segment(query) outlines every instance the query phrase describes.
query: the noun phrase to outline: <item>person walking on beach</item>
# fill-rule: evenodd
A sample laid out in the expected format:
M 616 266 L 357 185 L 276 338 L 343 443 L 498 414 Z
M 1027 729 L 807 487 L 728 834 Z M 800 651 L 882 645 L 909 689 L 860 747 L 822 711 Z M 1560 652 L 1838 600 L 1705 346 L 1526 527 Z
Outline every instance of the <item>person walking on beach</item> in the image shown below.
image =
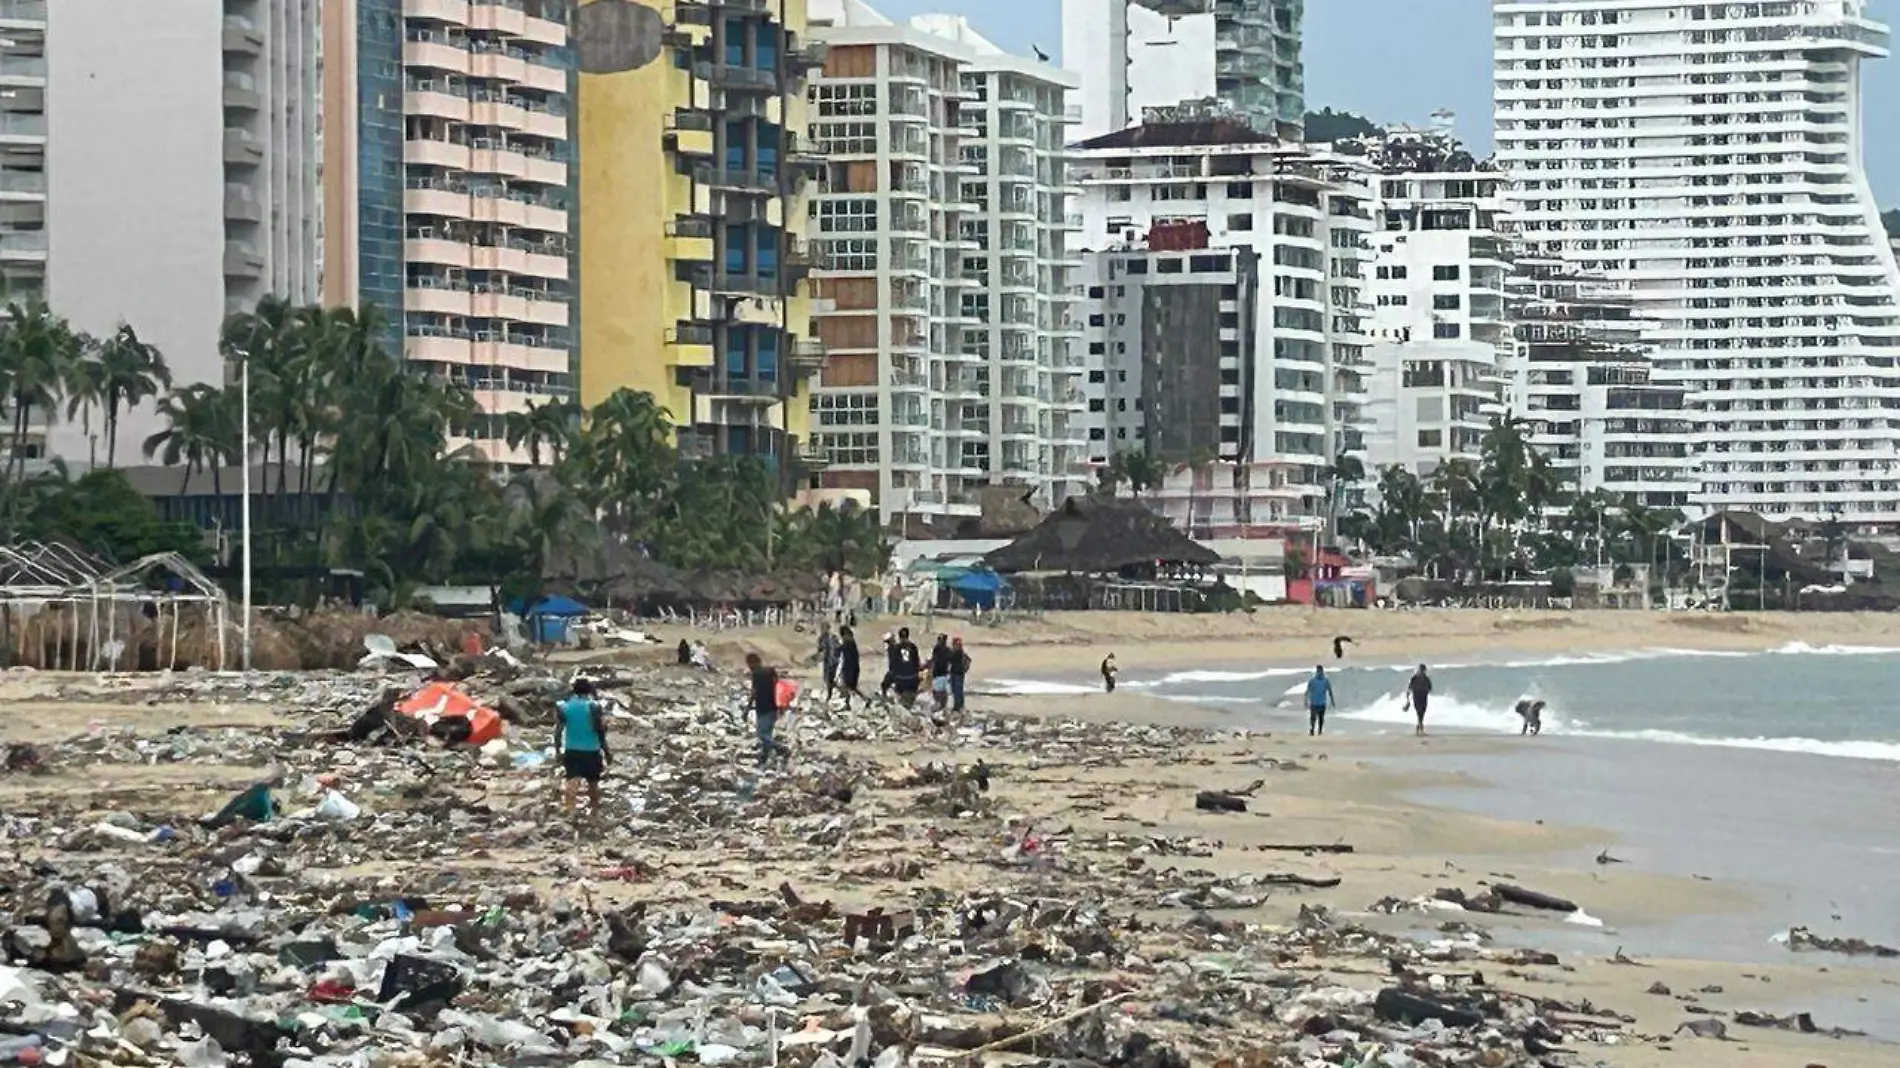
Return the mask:
M 1112 693 L 1116 690 L 1116 678 L 1119 673 L 1114 654 L 1110 652 L 1101 663 L 1100 670 L 1104 684 L 1105 692 Z
M 775 734 L 780 712 L 778 701 L 778 674 L 776 670 L 764 665 L 758 653 L 748 653 L 745 661 L 750 673 L 752 701 L 759 748 L 758 769 L 765 770 L 775 756 L 788 766 L 791 755 L 790 748 L 776 741 Z
M 954 659 L 947 634 L 939 634 L 934 643 L 930 659 L 931 688 L 936 711 L 940 715 L 945 712 L 950 702 L 951 690 L 950 676 Z
M 971 658 L 965 649 L 961 636 L 952 639 L 952 658 L 950 679 L 953 712 L 960 713 L 965 711 L 965 691 L 966 679 L 971 663 Z
M 922 666 L 919 650 L 911 639 L 908 628 L 900 628 L 890 653 L 890 672 L 891 690 L 905 709 L 913 708 L 919 691 Z
M 1415 714 L 1416 720 L 1415 736 L 1424 736 L 1427 707 L 1432 689 L 1432 682 L 1428 674 L 1426 665 L 1420 664 L 1417 671 L 1409 680 L 1406 702 L 1409 709 Z
M 829 705 L 835 693 L 835 679 L 838 661 L 838 639 L 833 635 L 829 622 L 823 622 L 817 644 L 819 663 L 825 686 L 825 704 Z
M 861 667 L 860 654 L 853 627 L 848 624 L 840 628 L 837 657 L 836 678 L 837 689 L 843 693 L 844 707 L 847 711 L 851 708 L 851 697 L 855 695 L 869 703 L 859 689 Z
M 1316 665 L 1315 673 L 1307 683 L 1306 695 L 1309 712 L 1309 736 L 1323 736 L 1327 709 L 1333 702 L 1333 690 L 1331 680 L 1326 676 L 1323 666 Z
M 605 720 L 600 705 L 595 699 L 595 687 L 589 679 L 581 678 L 574 681 L 571 695 L 562 702 L 558 711 L 554 748 L 564 776 L 563 812 L 571 817 L 574 813 L 576 797 L 582 782 L 587 783 L 589 816 L 598 819 L 600 812 L 600 780 L 609 757 Z

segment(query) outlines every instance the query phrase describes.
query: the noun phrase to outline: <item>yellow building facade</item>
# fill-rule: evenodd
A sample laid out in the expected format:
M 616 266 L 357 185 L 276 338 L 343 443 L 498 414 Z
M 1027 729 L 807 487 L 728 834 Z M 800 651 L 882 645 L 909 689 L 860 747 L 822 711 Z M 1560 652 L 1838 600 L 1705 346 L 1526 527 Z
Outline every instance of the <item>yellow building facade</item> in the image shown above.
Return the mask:
M 771 458 L 790 481 L 808 476 L 823 460 L 809 446 L 809 387 L 824 358 L 810 330 L 810 254 L 806 244 L 807 198 L 822 176 L 823 162 L 809 151 L 805 79 L 823 55 L 808 43 L 805 0 L 584 0 L 574 18 L 579 59 L 579 214 L 581 401 L 591 406 L 622 387 L 650 392 L 673 417 L 682 453 L 690 456 L 751 455 Z

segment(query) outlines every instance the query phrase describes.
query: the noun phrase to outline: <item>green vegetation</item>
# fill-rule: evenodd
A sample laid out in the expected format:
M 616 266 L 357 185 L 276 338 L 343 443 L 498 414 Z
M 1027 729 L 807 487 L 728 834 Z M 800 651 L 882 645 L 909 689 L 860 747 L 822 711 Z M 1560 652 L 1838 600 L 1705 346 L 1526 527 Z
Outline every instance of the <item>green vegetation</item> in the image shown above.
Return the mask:
M 1881 214 L 1881 220 L 1889 238 L 1900 238 L 1900 209 L 1891 209 Z
M 888 551 L 874 512 L 795 511 L 785 508 L 778 470 L 757 456 L 685 460 L 675 451 L 672 417 L 647 394 L 623 389 L 585 413 L 571 401 L 551 401 L 503 416 L 504 437 L 546 467 L 513 475 L 488 463 L 473 446 L 449 447 L 484 420 L 467 385 L 417 371 L 385 347 L 386 323 L 378 309 L 299 307 L 271 298 L 225 322 L 219 347 L 231 366 L 250 365 L 253 457 L 267 472 L 254 488 L 254 546 L 260 568 L 343 568 L 363 571 L 379 602 L 401 606 L 423 585 L 446 582 L 489 584 L 521 597 L 540 592 L 552 569 L 595 571 L 597 561 L 643 553 L 666 564 L 694 570 L 849 569 L 864 575 L 882 566 Z M 0 509 L 15 536 L 64 537 L 118 561 L 162 548 L 204 553 L 202 532 L 165 522 L 116 470 L 118 420 L 132 404 L 155 397 L 167 425 L 142 443 L 145 456 L 180 468 L 179 494 L 186 493 L 194 473 L 209 472 L 216 495 L 232 492 L 221 471 L 241 461 L 241 397 L 236 386 L 192 384 L 172 389 L 162 356 L 125 327 L 102 343 L 76 333 L 42 304 L 9 307 L 0 326 L 0 386 L 12 397 L 16 435 L 34 420 L 31 412 L 63 410 L 99 429 L 102 467 L 73 482 L 59 472 L 28 480 L 18 455 L 7 464 Z
M 1541 454 L 1529 446 L 1523 421 L 1500 417 L 1484 435 L 1476 463 L 1457 459 L 1441 465 L 1424 481 L 1403 467 L 1391 466 L 1379 472 L 1376 507 L 1356 509 L 1341 516 L 1337 527 L 1340 538 L 1357 542 L 1382 555 L 1405 555 L 1444 578 L 1470 576 L 1480 581 L 1501 580 L 1604 562 L 1623 565 L 1654 562 L 1667 566 L 1674 560 L 1675 545 L 1666 535 L 1684 520 L 1677 510 L 1645 507 L 1634 499 L 1598 492 L 1576 494 Z
M 1308 143 L 1325 144 L 1345 139 L 1377 136 L 1382 133 L 1381 128 L 1364 117 L 1354 113 L 1338 111 L 1328 107 L 1316 112 L 1308 111 L 1304 117 L 1305 138 Z

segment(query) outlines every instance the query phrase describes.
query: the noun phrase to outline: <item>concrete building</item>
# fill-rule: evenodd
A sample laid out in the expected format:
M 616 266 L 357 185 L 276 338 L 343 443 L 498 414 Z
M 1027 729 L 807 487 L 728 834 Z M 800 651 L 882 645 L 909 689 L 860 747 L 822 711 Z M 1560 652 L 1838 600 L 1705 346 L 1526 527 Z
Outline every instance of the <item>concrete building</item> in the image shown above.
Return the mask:
M 1692 499 L 1699 507 L 1749 510 L 1772 519 L 1837 517 L 1855 526 L 1900 526 L 1900 270 L 1882 230 L 1860 155 L 1860 64 L 1888 54 L 1888 32 L 1861 0 L 1777 0 L 1743 3 L 1606 0 L 1498 0 L 1494 19 L 1497 160 L 1510 174 L 1522 235 L 1531 248 L 1626 284 L 1642 318 L 1655 321 L 1655 377 L 1686 388 L 1695 425 L 1701 487 Z
M 825 0 L 814 8 L 814 36 L 827 47 L 822 75 L 814 82 L 813 139 L 827 161 L 826 182 L 813 208 L 820 261 L 816 326 L 829 357 L 813 401 L 815 433 L 831 464 L 820 480 L 824 488 L 869 491 L 884 515 L 932 518 L 977 515 L 976 486 L 1020 484 L 1048 504 L 1079 488 L 1087 470 L 1082 457 L 1079 326 L 1074 316 L 1065 149 L 1065 93 L 1074 82 L 1056 69 L 1004 54 L 955 16 L 928 16 L 897 25 L 856 0 Z
M 1301 40 L 1304 0 L 1062 0 L 1062 63 L 1081 74 L 1079 136 L 1087 140 L 1139 123 L 1144 109 L 1193 102 L 1218 103 L 1252 128 L 1290 140 L 1299 140 L 1305 110 Z
M 1372 277 L 1368 285 L 1372 314 L 1364 463 L 1370 476 L 1395 463 L 1422 477 L 1450 458 L 1476 461 L 1484 432 L 1509 403 L 1506 394 L 1515 347 L 1506 301 L 1512 254 L 1504 223 L 1506 177 L 1476 164 L 1446 132 L 1397 129 L 1368 148 L 1368 158 L 1378 169 Z
M 390 320 L 392 337 L 415 369 L 465 384 L 472 389 L 480 414 L 450 442 L 473 447 L 493 463 L 526 465 L 527 450 L 506 445 L 504 414 L 573 395 L 572 110 L 574 72 L 563 0 L 329 0 L 324 7 L 325 301 L 334 304 L 380 308 Z
M 1543 453 L 1575 492 L 1626 495 L 1649 507 L 1689 508 L 1696 485 L 1693 426 L 1685 407 L 1685 386 L 1659 379 L 1654 373 L 1653 348 L 1646 340 L 1655 325 L 1637 318 L 1641 306 L 1625 285 L 1582 274 L 1562 259 L 1521 256 L 1511 281 L 1514 329 L 1518 349 L 1510 391 L 1511 410 L 1528 423 L 1529 442 Z
M 775 466 L 787 488 L 805 483 L 824 460 L 809 444 L 809 381 L 825 358 L 810 330 L 810 253 L 805 237 L 811 185 L 822 166 L 806 133 L 806 79 L 823 54 L 808 38 L 804 0 L 771 3 L 722 0 L 584 0 L 574 14 L 580 70 L 580 318 L 584 355 L 580 399 L 591 406 L 623 387 L 650 392 L 670 412 L 683 455 L 759 457 Z
M 1361 452 L 1366 338 L 1362 289 L 1371 227 L 1369 174 L 1361 164 L 1263 136 L 1235 120 L 1192 112 L 1150 110 L 1145 124 L 1078 145 L 1085 246 L 1094 250 L 1087 325 L 1091 461 L 1102 466 L 1123 450 L 1146 453 L 1171 468 L 1198 463 L 1206 471 L 1187 485 L 1162 487 L 1162 509 L 1187 528 L 1225 537 L 1315 530 L 1331 515 L 1332 466 L 1340 455 Z
M 319 296 L 321 214 L 318 193 L 318 27 L 315 5 L 299 0 L 148 0 L 0 0 L 0 271 L 14 295 L 39 293 L 78 330 L 105 336 L 125 322 L 163 351 L 178 385 L 224 381 L 217 340 L 223 318 L 269 293 L 308 303 Z M 96 452 L 80 424 L 55 424 L 47 443 L 55 454 L 83 463 Z M 119 430 L 122 453 L 130 453 L 159 423 L 151 405 L 127 413 Z

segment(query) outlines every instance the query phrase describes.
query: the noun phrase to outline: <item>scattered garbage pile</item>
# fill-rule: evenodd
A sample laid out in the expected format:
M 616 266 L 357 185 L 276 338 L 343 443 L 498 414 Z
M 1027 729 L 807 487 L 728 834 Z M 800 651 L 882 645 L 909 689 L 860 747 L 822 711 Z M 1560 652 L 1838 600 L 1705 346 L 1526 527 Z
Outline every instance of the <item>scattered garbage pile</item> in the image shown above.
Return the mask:
M 1124 1068 L 1471 1065 L 1487 1068 L 1553 1063 L 1563 1051 L 1639 1041 L 1624 1016 L 1511 991 L 1512 970 L 1543 962 L 1461 929 L 1426 942 L 1380 933 L 1315 906 L 1279 928 L 1228 919 L 1268 894 L 1303 888 L 1262 874 L 1228 877 L 1158 866 L 1156 857 L 1210 855 L 1212 844 L 1188 837 L 1070 833 L 1011 813 L 1001 752 L 1032 753 L 1038 766 L 1108 764 L 1176 752 L 1193 731 L 979 719 L 957 735 L 963 762 L 906 764 L 884 745 L 917 733 L 887 710 L 806 709 L 792 718 L 798 769 L 785 775 L 756 773 L 743 685 L 701 671 L 589 668 L 613 706 L 611 808 L 579 832 L 563 813 L 551 764 L 552 707 L 568 678 L 497 658 L 451 680 L 376 675 L 185 677 L 138 700 L 266 701 L 281 712 L 282 728 L 97 729 L 8 758 L 0 829 L 0 1064 L 282 1066 L 697 1064 L 797 1068 L 961 1067 L 1011 1055 Z M 41 789 L 56 778 L 87 784 L 83 791 Z

